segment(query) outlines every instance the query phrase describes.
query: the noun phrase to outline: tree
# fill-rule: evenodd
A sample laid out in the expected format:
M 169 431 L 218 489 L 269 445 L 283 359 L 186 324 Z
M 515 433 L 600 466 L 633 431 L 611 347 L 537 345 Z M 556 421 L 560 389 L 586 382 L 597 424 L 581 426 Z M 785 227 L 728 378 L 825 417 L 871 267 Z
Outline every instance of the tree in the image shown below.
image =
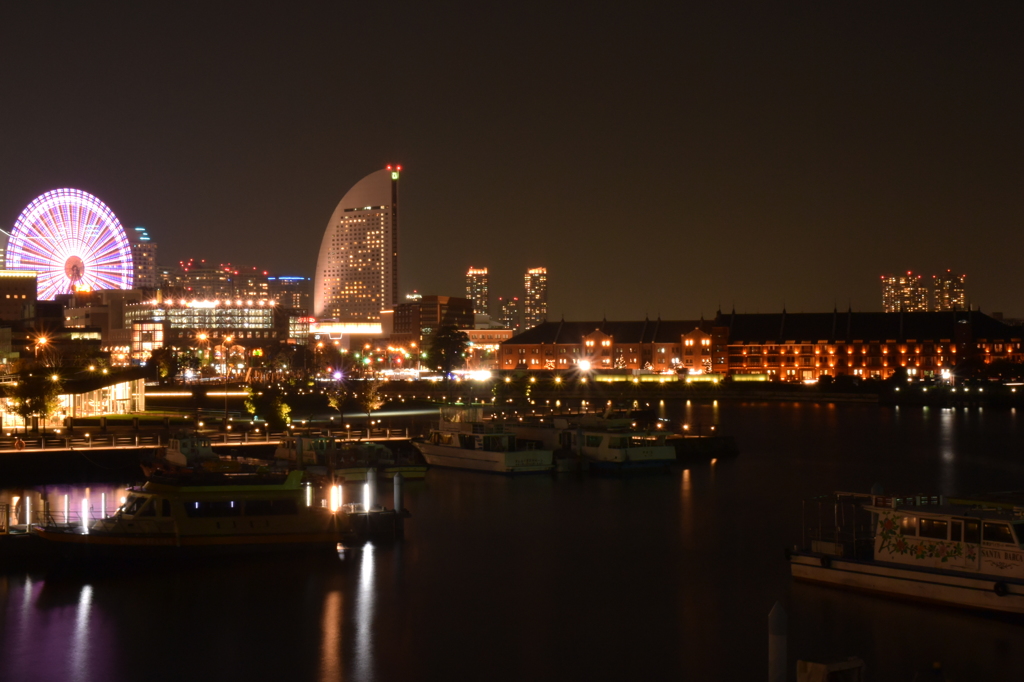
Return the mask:
M 59 397 L 62 383 L 57 375 L 37 372 L 20 376 L 16 383 L 7 387 L 7 396 L 13 404 L 15 412 L 27 422 L 33 416 L 38 416 L 45 419 L 60 409 L 60 402 Z
M 359 396 L 359 404 L 366 413 L 368 424 L 372 416 L 372 412 L 381 408 L 385 402 L 383 391 L 384 382 L 377 379 L 364 381 L 363 391 Z
M 342 416 L 344 407 L 350 395 L 351 391 L 344 381 L 338 380 L 328 385 L 325 391 L 329 406 L 337 411 Z
M 439 327 L 432 338 L 426 364 L 443 373 L 446 381 L 453 370 L 462 366 L 465 361 L 465 355 L 469 342 L 468 336 L 453 325 Z
M 292 408 L 285 402 L 283 392 L 274 384 L 254 384 L 247 388 L 248 395 L 245 401 L 246 410 L 255 417 L 265 419 L 269 428 L 285 428 Z
M 173 382 L 174 378 L 178 372 L 178 363 L 175 351 L 168 347 L 152 350 L 150 360 L 156 368 L 161 386 Z

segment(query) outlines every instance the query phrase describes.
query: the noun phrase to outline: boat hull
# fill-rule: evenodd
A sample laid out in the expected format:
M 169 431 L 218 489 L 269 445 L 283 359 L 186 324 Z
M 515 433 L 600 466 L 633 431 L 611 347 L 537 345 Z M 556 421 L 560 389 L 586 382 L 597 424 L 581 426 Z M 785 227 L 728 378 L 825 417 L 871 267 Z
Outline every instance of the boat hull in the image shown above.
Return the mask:
M 593 470 L 622 472 L 635 471 L 652 471 L 667 470 L 674 460 L 630 460 L 622 461 L 591 459 L 587 459 L 589 466 Z
M 433 466 L 508 474 L 521 473 L 535 473 L 550 472 L 553 467 L 553 455 L 552 451 L 536 450 L 517 452 L 495 452 L 480 450 L 471 450 L 423 442 L 415 443 L 428 465 Z
M 204 535 L 176 537 L 172 535 L 160 534 L 138 535 L 83 533 L 36 527 L 32 533 L 46 544 L 52 553 L 77 558 L 143 558 L 167 555 L 194 554 L 235 554 L 289 552 L 334 548 L 338 543 L 350 539 L 338 531 L 253 535 L 239 534 L 214 536 Z
M 1002 577 L 935 569 L 915 569 L 892 563 L 854 560 L 814 553 L 794 552 L 790 555 L 791 573 L 795 579 L 873 593 L 975 609 L 1024 614 L 1024 581 Z

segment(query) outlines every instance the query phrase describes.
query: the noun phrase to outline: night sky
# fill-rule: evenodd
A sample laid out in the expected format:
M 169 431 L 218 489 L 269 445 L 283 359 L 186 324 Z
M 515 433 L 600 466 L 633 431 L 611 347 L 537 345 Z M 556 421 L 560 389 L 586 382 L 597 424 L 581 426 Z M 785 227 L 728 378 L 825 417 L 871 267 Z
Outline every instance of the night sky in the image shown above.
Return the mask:
M 9 230 L 23 207 L 46 190 L 69 185 L 94 193 L 112 208 L 126 227 L 145 225 L 158 243 L 163 264 L 192 256 L 311 276 L 327 220 L 348 186 L 388 163 L 402 163 L 400 290 L 463 296 L 466 267 L 490 267 L 493 295 L 521 295 L 523 271 L 539 264 L 549 268 L 550 316 L 573 318 L 689 318 L 723 309 L 754 312 L 881 309 L 880 274 L 909 269 L 930 275 L 949 268 L 968 275 L 968 297 L 985 311 L 1024 317 L 1021 227 L 1024 223 L 1024 10 L 1020 4 L 826 3 L 803 7 L 707 3 L 568 5 L 557 3 L 281 3 L 271 12 L 245 4 L 64 2 L 5 2 L 0 9 L 0 226 Z

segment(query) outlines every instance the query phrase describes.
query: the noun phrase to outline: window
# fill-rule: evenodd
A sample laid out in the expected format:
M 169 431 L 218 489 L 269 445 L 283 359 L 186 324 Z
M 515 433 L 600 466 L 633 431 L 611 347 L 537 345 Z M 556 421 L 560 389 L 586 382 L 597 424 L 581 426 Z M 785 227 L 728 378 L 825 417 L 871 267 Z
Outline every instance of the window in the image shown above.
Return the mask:
M 901 534 L 907 536 L 916 536 L 917 533 L 916 528 L 916 517 L 905 516 L 901 518 Z
M 1008 524 L 991 522 L 983 522 L 983 539 L 987 542 L 995 542 L 1015 544 L 1012 533 Z
M 289 515 L 298 514 L 298 509 L 295 500 L 291 499 L 286 499 L 282 500 L 249 500 L 245 502 L 245 512 L 246 516 Z
M 585 440 L 585 445 L 588 447 L 600 447 L 602 440 L 602 436 L 598 435 L 586 435 Z
M 964 541 L 970 543 L 980 543 L 981 539 L 980 522 L 976 520 L 964 520 Z
M 139 512 L 148 499 L 147 497 L 133 496 L 129 496 L 125 504 L 122 509 L 125 514 L 133 515 Z
M 221 501 L 185 501 L 184 506 L 186 513 L 189 517 L 196 518 L 230 517 L 240 515 L 241 511 L 241 504 L 233 501 Z
M 962 531 L 963 529 L 963 522 L 960 520 L 952 520 L 950 528 L 950 540 L 956 542 L 961 542 L 963 535 Z
M 919 519 L 919 535 L 922 537 L 946 540 L 948 529 L 949 524 L 946 520 L 942 520 L 925 518 Z

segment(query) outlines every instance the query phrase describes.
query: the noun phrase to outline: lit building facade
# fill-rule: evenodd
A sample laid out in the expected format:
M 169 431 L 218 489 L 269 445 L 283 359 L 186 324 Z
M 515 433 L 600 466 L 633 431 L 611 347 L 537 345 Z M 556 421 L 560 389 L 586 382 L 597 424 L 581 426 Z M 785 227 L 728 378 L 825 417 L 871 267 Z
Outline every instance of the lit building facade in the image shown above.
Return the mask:
M 256 347 L 286 340 L 288 333 L 288 314 L 279 309 L 273 299 L 243 300 L 171 299 L 126 305 L 123 322 L 133 330 L 133 354 L 136 350 L 135 332 L 156 332 L 155 327 L 137 325 L 163 324 L 163 341 L 167 345 L 175 346 L 192 343 L 203 334 L 213 343 L 229 335 L 235 344 L 247 347 Z M 140 336 L 138 341 L 144 343 L 147 339 Z M 148 340 L 153 341 L 157 337 L 151 336 Z
M 468 336 L 468 344 L 466 358 L 466 368 L 470 370 L 490 370 L 501 369 L 501 356 L 500 351 L 502 343 L 513 337 L 513 331 L 509 329 L 473 329 L 461 329 Z
M 156 289 L 160 284 L 156 261 L 157 244 L 151 239 L 145 227 L 136 227 L 127 232 L 131 249 L 134 274 L 133 287 L 137 289 Z
M 402 166 L 389 166 L 363 178 L 344 195 L 331 216 L 323 237 L 314 278 L 313 299 L 313 313 L 317 318 L 347 321 L 377 321 L 381 319 L 381 311 L 396 309 L 398 287 L 398 183 Z
M 422 344 L 430 338 L 439 327 L 453 326 L 463 330 L 472 328 L 474 323 L 473 303 L 469 299 L 454 297 L 429 295 L 413 302 L 400 304 L 395 309 L 391 342 L 398 345 L 412 343 Z
M 929 308 L 929 292 L 922 282 L 922 277 L 909 271 L 904 275 L 882 275 L 883 299 L 883 310 L 888 313 L 895 312 L 927 312 Z
M 966 310 L 965 275 L 955 275 L 948 269 L 944 274 L 933 276 L 932 294 L 933 298 L 933 310 L 938 311 Z
M 525 296 L 523 302 L 523 318 L 522 323 L 524 328 L 528 329 L 540 324 L 546 320 L 548 299 L 547 290 L 547 271 L 545 267 L 530 268 L 525 275 Z
M 278 277 L 269 277 L 269 295 L 277 301 L 280 306 L 308 313 L 311 307 L 312 281 L 309 277 L 289 276 L 282 276 Z
M 999 360 L 1023 362 L 1021 330 L 976 311 L 897 313 L 862 313 L 834 311 L 830 313 L 720 314 L 712 321 L 576 322 L 547 322 L 515 336 L 502 344 L 500 369 L 567 370 L 587 360 L 593 368 L 750 377 L 757 374 L 766 379 L 789 381 L 814 381 L 825 375 L 885 379 L 902 370 L 916 379 L 942 376 L 967 358 L 989 363 Z
M 0 321 L 18 321 L 28 318 L 34 317 L 37 291 L 37 272 L 27 270 L 0 270 Z
M 522 301 L 517 297 L 511 297 L 509 298 L 499 297 L 499 315 L 498 320 L 500 325 L 505 328 L 517 332 L 521 329 L 522 323 Z
M 466 277 L 466 298 L 472 301 L 474 313 L 488 315 L 490 310 L 489 301 L 489 293 L 488 268 L 476 268 L 470 267 L 467 272 Z

